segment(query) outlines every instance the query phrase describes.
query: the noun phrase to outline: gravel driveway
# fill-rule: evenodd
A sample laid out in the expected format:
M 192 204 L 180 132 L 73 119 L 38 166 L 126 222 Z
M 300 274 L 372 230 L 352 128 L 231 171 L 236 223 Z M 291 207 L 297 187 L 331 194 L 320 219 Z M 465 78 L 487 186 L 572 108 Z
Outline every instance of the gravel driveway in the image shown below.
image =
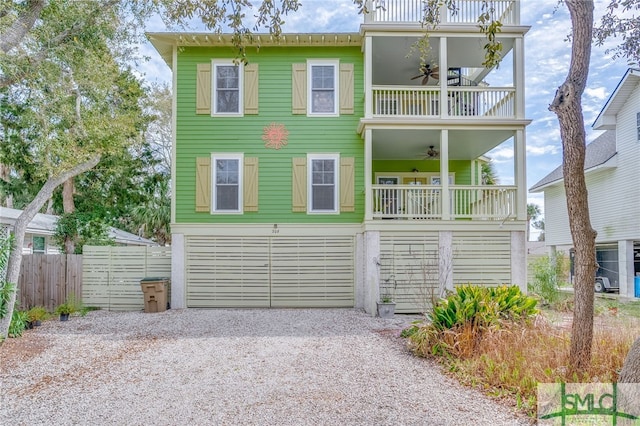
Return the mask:
M 438 366 L 430 361 L 414 357 L 406 351 L 397 333 L 411 319 L 401 316 L 388 320 L 373 318 L 360 311 L 345 309 L 304 309 L 201 310 L 189 309 L 152 314 L 93 311 L 85 317 L 73 317 L 67 322 L 49 321 L 18 339 L 9 339 L 0 349 L 0 424 L 63 424 L 172 425 L 176 424 L 327 425 L 500 425 L 529 424 L 527 420 L 512 414 L 512 409 L 498 404 L 442 375 Z

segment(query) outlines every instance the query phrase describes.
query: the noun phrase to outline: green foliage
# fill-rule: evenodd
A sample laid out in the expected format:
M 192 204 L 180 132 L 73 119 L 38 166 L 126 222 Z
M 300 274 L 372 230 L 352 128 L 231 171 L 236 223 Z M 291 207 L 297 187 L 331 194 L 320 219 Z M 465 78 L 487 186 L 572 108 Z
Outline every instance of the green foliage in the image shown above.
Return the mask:
M 454 293 L 434 305 L 432 312 L 428 315 L 433 327 L 439 330 L 451 329 L 469 323 L 480 328 L 498 324 L 502 320 L 516 320 L 525 319 L 537 313 L 536 300 L 523 294 L 517 286 L 483 287 L 468 284 L 457 287 Z
M 27 311 L 29 321 L 33 322 L 45 320 L 48 316 L 48 312 L 46 310 L 43 306 L 34 306 Z
M 81 315 L 85 315 L 87 311 L 84 307 L 81 302 L 76 299 L 72 294 L 65 300 L 66 301 L 55 308 L 55 314 L 59 315 L 64 314 L 73 314 L 77 312 L 81 313 Z
M 15 285 L 11 283 L 4 282 L 0 282 L 0 318 L 4 318 L 8 311 L 8 303 L 10 296 L 15 289 Z
M 424 356 L 438 355 L 443 356 L 466 357 L 472 355 L 483 334 L 490 330 L 499 329 L 506 325 L 525 321 L 538 313 L 536 300 L 523 294 L 517 286 L 484 287 L 469 285 L 457 286 L 455 291 L 446 298 L 439 301 L 427 315 L 428 322 L 421 325 L 415 323 L 403 333 L 409 337 L 414 350 L 418 354 Z
M 15 284 L 6 282 L 5 277 L 5 272 L 8 265 L 8 261 L 13 243 L 13 238 L 9 237 L 0 241 L 0 320 L 6 316 L 9 309 L 8 303 L 11 295 L 15 290 L 16 288 Z
M 534 273 L 534 277 L 533 282 L 528 285 L 529 291 L 539 296 L 545 304 L 553 304 L 559 301 L 559 284 L 563 276 L 565 276 L 567 267 L 565 256 L 561 253 L 557 253 L 555 257 L 543 257 L 536 259 L 531 263 L 531 267 Z
M 158 244 L 163 245 L 170 239 L 170 229 L 171 215 L 170 210 L 171 206 L 170 202 L 171 198 L 167 177 L 166 179 L 158 179 L 156 187 L 148 195 L 145 202 L 139 204 L 131 209 L 131 218 L 132 222 L 136 227 L 144 232 L 144 236 L 148 238 L 153 238 Z
M 29 321 L 29 317 L 27 312 L 25 311 L 14 310 L 12 316 L 11 321 L 9 327 L 8 335 L 11 337 L 20 337 L 25 329 L 27 328 L 27 324 Z
M 114 240 L 109 237 L 109 226 L 103 222 L 98 218 L 93 217 L 91 213 L 72 213 L 61 216 L 57 223 L 53 240 L 64 252 L 64 243 L 66 237 L 76 239 L 75 254 L 81 254 L 84 245 L 115 245 Z

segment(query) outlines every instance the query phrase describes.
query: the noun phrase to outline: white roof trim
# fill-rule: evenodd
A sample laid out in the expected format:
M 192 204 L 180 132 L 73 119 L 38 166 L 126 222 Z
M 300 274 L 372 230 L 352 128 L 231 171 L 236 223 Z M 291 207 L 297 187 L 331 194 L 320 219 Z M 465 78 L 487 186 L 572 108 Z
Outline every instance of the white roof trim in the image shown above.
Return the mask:
M 616 116 L 630 95 L 633 90 L 640 80 L 640 70 L 638 69 L 629 68 L 616 87 L 605 104 L 592 126 L 596 130 L 611 130 L 615 129 L 616 123 Z

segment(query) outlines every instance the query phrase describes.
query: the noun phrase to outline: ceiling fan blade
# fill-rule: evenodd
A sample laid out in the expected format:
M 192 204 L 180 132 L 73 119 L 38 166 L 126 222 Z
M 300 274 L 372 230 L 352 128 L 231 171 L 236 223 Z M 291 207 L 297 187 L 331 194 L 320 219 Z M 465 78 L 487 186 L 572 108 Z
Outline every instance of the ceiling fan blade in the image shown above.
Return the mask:
M 432 72 L 431 74 L 431 78 L 432 77 L 437 80 L 439 80 L 439 73 L 437 72 Z
M 421 74 L 416 76 L 415 76 L 410 79 L 413 80 L 414 80 L 424 76 L 425 75 Z
M 426 85 L 427 84 L 429 79 L 429 75 L 425 75 L 421 83 L 422 85 Z

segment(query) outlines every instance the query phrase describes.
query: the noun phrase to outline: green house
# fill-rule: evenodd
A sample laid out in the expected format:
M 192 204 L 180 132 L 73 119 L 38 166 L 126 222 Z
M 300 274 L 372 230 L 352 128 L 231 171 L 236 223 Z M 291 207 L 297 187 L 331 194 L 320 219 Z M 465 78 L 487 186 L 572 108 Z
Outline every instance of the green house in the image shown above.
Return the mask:
M 499 36 L 506 52 L 512 54 L 511 66 L 512 85 L 491 88 L 482 82 L 492 70 L 484 67 L 483 37 L 469 11 L 468 17 L 444 13 L 441 26 L 429 35 L 433 63 L 421 66 L 417 57 L 406 56 L 410 48 L 425 32 L 410 15 L 391 13 L 408 2 L 393 0 L 385 7 L 365 16 L 359 33 L 258 35 L 247 50 L 248 63 L 237 63 L 230 35 L 199 33 L 150 33 L 148 37 L 173 71 L 174 125 L 172 220 L 172 307 L 358 307 L 375 314 L 377 301 L 387 295 L 397 302 L 396 312 L 418 312 L 428 309 L 433 300 L 458 283 L 489 285 L 515 283 L 526 289 L 525 227 L 526 223 L 525 142 L 523 37 L 529 28 L 519 25 L 519 1 L 496 1 L 504 26 Z M 487 152 L 509 139 L 514 140 L 514 185 L 486 185 L 481 175 Z M 474 9 L 478 2 L 462 0 Z M 421 13 L 418 0 L 413 15 Z

